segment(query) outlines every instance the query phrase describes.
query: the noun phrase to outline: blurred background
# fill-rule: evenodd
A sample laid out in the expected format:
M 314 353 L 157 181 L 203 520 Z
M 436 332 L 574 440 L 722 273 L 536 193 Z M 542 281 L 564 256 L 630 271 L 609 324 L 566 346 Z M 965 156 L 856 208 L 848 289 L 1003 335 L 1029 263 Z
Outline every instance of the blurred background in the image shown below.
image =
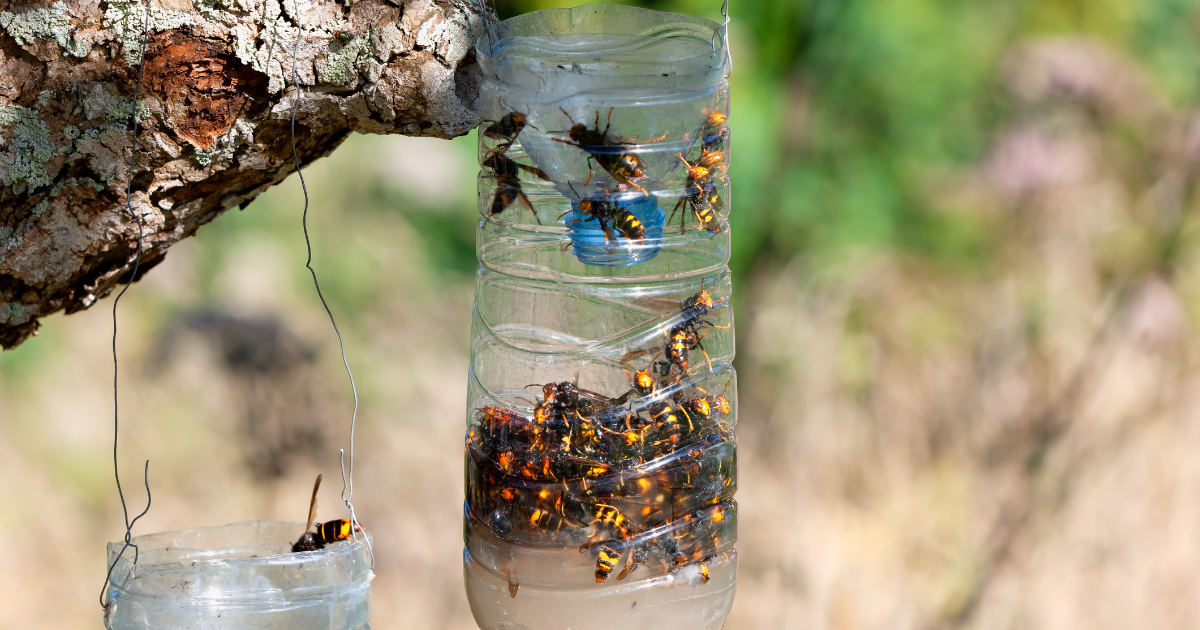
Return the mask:
M 733 237 L 740 380 L 740 577 L 730 629 L 1200 628 L 1200 337 L 1194 333 L 1200 310 L 1196 183 L 1200 161 L 1200 5 L 1194 0 L 732 0 Z M 337 449 L 347 444 L 351 398 L 334 337 L 305 271 L 299 182 L 293 178 L 181 244 L 121 301 L 121 471 L 132 509 L 145 505 L 137 473 L 149 458 L 153 505 L 135 534 L 264 518 L 303 520 L 313 476 L 324 473 L 320 519 L 340 518 Z M 356 136 L 308 170 L 315 263 L 344 334 L 361 397 L 355 500 L 380 556 L 372 622 L 376 628 L 474 628 L 461 585 L 461 453 L 474 260 L 475 141 Z M 124 534 L 111 469 L 110 297 L 90 311 L 47 319 L 40 336 L 0 356 L 0 524 L 7 538 L 0 576 L 4 628 L 99 628 L 105 544 Z M 716 17 L 719 3 L 663 0 L 644 6 Z M 498 1 L 501 17 L 571 2 Z

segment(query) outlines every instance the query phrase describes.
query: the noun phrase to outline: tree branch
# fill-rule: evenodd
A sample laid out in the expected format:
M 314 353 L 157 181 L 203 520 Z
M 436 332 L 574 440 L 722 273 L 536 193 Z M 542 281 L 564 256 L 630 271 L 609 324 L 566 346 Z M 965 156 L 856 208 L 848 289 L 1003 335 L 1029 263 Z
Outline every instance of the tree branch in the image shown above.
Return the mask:
M 290 84 L 293 60 L 303 93 L 297 116 L 297 148 L 303 165 L 331 153 L 351 132 L 452 137 L 465 134 L 479 122 L 475 109 L 480 77 L 472 46 L 486 24 L 477 3 L 460 0 L 362 0 L 346 5 L 329 0 L 187 0 L 152 0 L 144 86 L 138 98 L 138 154 L 131 203 L 148 230 L 141 273 L 162 261 L 169 247 L 234 206 L 243 207 L 292 172 L 289 121 L 297 87 Z M 10 349 L 37 332 L 38 319 L 62 309 L 70 313 L 88 308 L 126 278 L 132 268 L 138 224 L 124 209 L 131 137 L 127 132 L 146 8 L 135 0 L 40 1 L 26 5 L 0 0 L 0 249 L 0 346 Z M 298 27 L 302 35 L 294 61 Z

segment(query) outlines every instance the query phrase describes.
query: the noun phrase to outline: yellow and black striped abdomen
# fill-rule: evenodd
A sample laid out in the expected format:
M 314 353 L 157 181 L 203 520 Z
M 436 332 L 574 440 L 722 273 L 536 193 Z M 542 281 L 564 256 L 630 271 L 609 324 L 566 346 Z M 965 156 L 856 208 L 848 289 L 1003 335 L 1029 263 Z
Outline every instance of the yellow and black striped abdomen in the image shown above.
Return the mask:
M 520 184 L 518 178 L 511 176 L 501 176 L 497 178 L 497 182 L 491 206 L 490 214 L 494 216 L 503 212 L 506 208 L 517 200 L 521 192 Z
M 351 538 L 352 526 L 350 519 L 339 519 L 326 522 L 318 526 L 317 530 L 319 539 L 326 544 Z
M 632 532 L 632 525 L 620 511 L 616 508 L 608 505 L 601 504 L 597 506 L 595 514 L 597 520 L 612 527 L 614 531 L 619 537 L 624 538 L 629 537 Z
M 710 232 L 719 233 L 721 229 L 719 221 L 716 212 L 713 208 L 711 203 L 707 203 L 702 205 L 704 207 L 693 205 L 695 215 L 702 228 Z
M 660 408 L 652 412 L 652 419 L 655 421 L 660 440 L 665 441 L 673 445 L 678 445 L 682 437 L 682 433 L 681 426 L 673 408 L 670 405 L 664 404 Z
M 616 226 L 625 237 L 630 240 L 641 240 L 645 238 L 645 227 L 639 219 L 629 211 L 624 209 L 620 209 L 617 214 L 615 221 Z
M 604 582 L 609 576 L 620 560 L 620 553 L 613 545 L 600 545 L 596 566 L 595 577 L 597 582 Z
M 686 331 L 679 329 L 673 329 L 670 331 L 669 342 L 665 352 L 670 363 L 678 366 L 682 371 L 687 372 L 689 368 L 688 352 L 689 348 L 689 339 Z

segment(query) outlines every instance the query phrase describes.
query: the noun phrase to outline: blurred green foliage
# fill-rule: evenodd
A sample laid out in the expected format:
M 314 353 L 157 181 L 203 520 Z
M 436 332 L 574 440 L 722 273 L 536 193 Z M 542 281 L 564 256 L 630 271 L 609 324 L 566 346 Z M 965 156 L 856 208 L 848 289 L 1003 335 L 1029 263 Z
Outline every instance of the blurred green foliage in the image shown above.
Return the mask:
M 939 180 L 978 163 L 1010 109 L 1002 82 L 1005 56 L 1022 40 L 1057 36 L 1092 37 L 1128 54 L 1157 78 L 1177 103 L 1200 96 L 1200 19 L 1197 0 L 1132 1 L 1128 0 L 733 0 L 730 6 L 735 69 L 732 79 L 733 180 L 734 271 L 739 277 L 769 272 L 796 258 L 823 265 L 861 248 L 881 248 L 970 273 L 992 261 L 988 224 L 976 215 L 949 211 L 939 196 Z M 426 239 L 452 247 L 441 263 L 460 270 L 470 266 L 457 250 L 469 220 L 414 218 Z M 720 19 L 719 1 L 643 0 L 632 4 Z M 494 4 L 501 19 L 529 11 L 574 5 L 571 0 L 499 0 Z

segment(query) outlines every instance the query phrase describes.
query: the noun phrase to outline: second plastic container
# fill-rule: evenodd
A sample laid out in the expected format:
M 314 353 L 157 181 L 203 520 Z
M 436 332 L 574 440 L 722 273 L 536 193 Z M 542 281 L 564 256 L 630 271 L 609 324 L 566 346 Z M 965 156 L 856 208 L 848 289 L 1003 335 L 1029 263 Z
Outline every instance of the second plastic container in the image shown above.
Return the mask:
M 464 575 L 471 608 L 480 627 L 489 630 L 719 629 L 728 614 L 736 588 L 736 388 L 729 260 L 729 159 L 727 55 L 724 26 L 695 17 L 598 3 L 572 9 L 540 11 L 507 20 L 481 41 L 476 52 L 485 77 L 481 90 L 479 270 L 476 287 L 465 451 Z

